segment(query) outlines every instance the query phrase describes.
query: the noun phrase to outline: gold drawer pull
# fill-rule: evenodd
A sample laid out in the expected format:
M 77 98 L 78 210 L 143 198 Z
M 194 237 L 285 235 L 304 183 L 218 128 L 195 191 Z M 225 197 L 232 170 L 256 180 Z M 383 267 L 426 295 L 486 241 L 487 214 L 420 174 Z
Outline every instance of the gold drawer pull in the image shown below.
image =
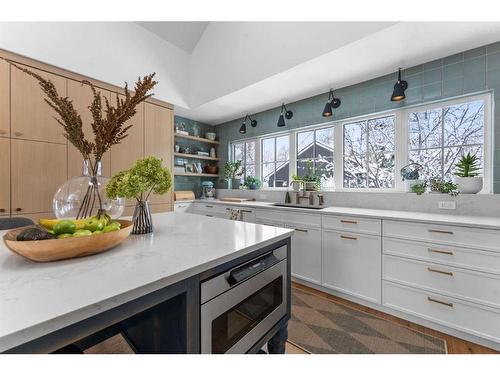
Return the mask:
M 340 238 L 343 239 L 353 240 L 357 240 L 357 237 L 348 236 L 344 235 L 340 235 Z
M 448 271 L 445 271 L 434 269 L 430 267 L 427 268 L 429 272 L 433 272 L 442 274 L 450 276 L 453 276 L 453 273 Z
M 357 224 L 357 221 L 353 220 L 340 220 L 341 223 L 352 224 Z
M 299 232 L 303 232 L 306 233 L 309 231 L 305 229 L 293 228 L 295 230 Z
M 427 297 L 428 301 L 440 304 L 445 305 L 452 308 L 453 307 L 453 303 L 449 302 L 446 302 L 442 301 L 429 297 Z
M 452 231 L 448 231 L 432 229 L 428 229 L 428 232 L 432 233 L 436 233 L 445 234 L 453 235 L 453 232 Z
M 245 213 L 252 213 L 252 211 L 250 210 L 240 210 L 240 212 Z
M 449 255 L 453 255 L 454 253 L 452 251 L 442 250 L 430 248 L 428 248 L 428 251 L 431 252 L 436 253 Z
M 206 208 L 213 208 L 213 206 L 211 205 L 205 205 Z
M 205 216 L 209 217 L 213 217 L 213 215 L 206 214 Z

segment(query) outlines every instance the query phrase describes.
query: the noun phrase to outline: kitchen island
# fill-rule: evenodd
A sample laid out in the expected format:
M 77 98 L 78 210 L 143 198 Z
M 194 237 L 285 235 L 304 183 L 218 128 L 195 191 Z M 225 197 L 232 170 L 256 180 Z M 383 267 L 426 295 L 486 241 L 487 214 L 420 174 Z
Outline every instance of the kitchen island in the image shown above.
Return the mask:
M 283 286 L 279 300 L 285 311 L 271 328 L 242 352 L 255 352 L 269 340 L 281 351 L 286 337 L 286 323 L 290 315 L 290 240 L 293 230 L 179 213 L 153 214 L 155 229 L 153 234 L 132 236 L 116 248 L 95 256 L 50 263 L 34 263 L 15 254 L 0 243 L 0 352 L 42 353 L 52 352 L 73 343 L 84 348 L 121 332 L 137 353 L 188 353 L 213 352 L 212 347 L 202 346 L 202 340 L 211 337 L 212 344 L 217 340 L 202 324 L 202 303 L 209 304 L 217 295 L 203 297 L 204 287 L 223 275 L 231 290 L 255 288 L 246 299 L 252 302 L 252 292 L 257 292 L 259 288 L 277 291 L 276 285 L 245 282 L 244 264 L 251 264 L 257 271 L 263 262 L 274 267 L 286 263 L 285 271 L 280 280 Z M 258 328 L 263 317 L 262 310 L 246 328 Z M 231 340 L 244 341 L 244 330 Z

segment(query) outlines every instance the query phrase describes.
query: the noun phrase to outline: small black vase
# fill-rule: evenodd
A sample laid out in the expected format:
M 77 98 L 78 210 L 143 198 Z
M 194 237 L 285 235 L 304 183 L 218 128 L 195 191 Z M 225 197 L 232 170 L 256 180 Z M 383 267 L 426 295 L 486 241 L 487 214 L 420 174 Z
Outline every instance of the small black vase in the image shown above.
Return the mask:
M 151 213 L 149 205 L 149 202 L 140 201 L 136 203 L 136 204 L 133 216 L 133 225 L 132 234 L 144 234 L 153 232 L 153 226 Z

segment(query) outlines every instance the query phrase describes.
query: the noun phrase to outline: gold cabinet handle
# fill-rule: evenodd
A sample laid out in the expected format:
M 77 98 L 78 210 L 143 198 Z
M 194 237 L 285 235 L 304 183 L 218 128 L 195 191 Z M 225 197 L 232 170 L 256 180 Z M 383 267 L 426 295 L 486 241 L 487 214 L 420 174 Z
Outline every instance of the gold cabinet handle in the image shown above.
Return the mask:
M 252 213 L 252 211 L 250 210 L 240 210 L 240 212 L 245 213 Z
M 426 269 L 430 272 L 432 272 L 442 274 L 449 276 L 453 276 L 453 273 L 448 271 L 444 271 L 436 269 L 429 267 Z
M 445 234 L 453 235 L 453 232 L 452 231 L 448 231 L 433 229 L 428 229 L 428 232 L 432 233 L 436 233 Z
M 206 214 L 205 216 L 209 217 L 213 217 L 213 215 Z
M 14 210 L 18 212 L 22 211 L 22 208 L 19 208 L 19 207 Z
M 306 233 L 309 231 L 305 229 L 293 228 L 295 230 L 299 232 L 303 232 Z
M 453 308 L 453 303 L 449 302 L 446 302 L 435 299 L 431 297 L 427 297 L 428 301 L 440 304 Z
M 342 235 L 340 235 L 341 240 L 342 239 L 353 240 L 357 240 L 357 237 Z
M 206 208 L 213 208 L 213 206 L 211 205 L 205 205 Z
M 352 224 L 357 224 L 357 221 L 353 220 L 342 220 L 344 219 L 340 220 L 341 223 Z
M 453 255 L 454 253 L 452 251 L 444 250 L 429 248 L 428 247 L 428 252 L 443 254 L 449 255 Z

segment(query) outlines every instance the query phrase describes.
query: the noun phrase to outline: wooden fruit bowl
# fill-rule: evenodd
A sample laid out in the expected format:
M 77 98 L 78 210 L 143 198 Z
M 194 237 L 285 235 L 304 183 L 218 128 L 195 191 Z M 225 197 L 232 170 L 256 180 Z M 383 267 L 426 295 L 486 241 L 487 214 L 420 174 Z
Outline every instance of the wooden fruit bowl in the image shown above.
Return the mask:
M 82 237 L 74 237 L 34 241 L 16 241 L 17 235 L 27 227 L 22 227 L 11 230 L 3 236 L 4 242 L 9 249 L 22 256 L 36 262 L 48 262 L 92 255 L 106 251 L 116 246 L 126 239 L 131 233 L 133 226 L 132 221 L 126 220 L 115 220 L 121 223 L 121 229 L 117 231 L 90 236 Z

